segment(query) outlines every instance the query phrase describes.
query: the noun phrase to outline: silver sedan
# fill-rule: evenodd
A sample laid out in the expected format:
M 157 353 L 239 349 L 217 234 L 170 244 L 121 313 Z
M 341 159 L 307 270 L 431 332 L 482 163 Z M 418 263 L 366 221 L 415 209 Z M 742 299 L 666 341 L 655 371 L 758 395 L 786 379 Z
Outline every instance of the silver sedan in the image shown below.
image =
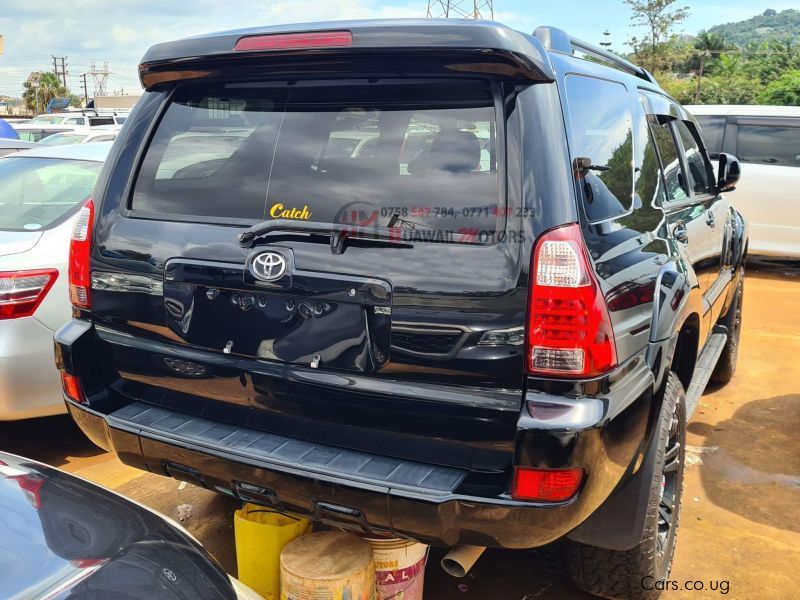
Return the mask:
M 0 159 L 0 421 L 52 415 L 65 412 L 59 375 L 54 365 L 52 339 L 54 331 L 69 319 L 71 310 L 68 294 L 68 253 L 73 224 L 81 206 L 90 196 L 111 144 L 100 143 L 35 149 L 13 154 Z

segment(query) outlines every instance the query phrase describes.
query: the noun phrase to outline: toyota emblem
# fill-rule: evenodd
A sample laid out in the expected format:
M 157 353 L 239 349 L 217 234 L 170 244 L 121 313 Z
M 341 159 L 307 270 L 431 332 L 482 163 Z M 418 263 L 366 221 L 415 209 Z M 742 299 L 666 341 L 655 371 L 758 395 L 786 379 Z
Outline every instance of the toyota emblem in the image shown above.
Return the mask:
M 286 259 L 282 255 L 275 252 L 264 252 L 255 256 L 252 260 L 249 268 L 254 277 L 263 281 L 274 281 L 280 279 L 285 273 L 287 269 Z

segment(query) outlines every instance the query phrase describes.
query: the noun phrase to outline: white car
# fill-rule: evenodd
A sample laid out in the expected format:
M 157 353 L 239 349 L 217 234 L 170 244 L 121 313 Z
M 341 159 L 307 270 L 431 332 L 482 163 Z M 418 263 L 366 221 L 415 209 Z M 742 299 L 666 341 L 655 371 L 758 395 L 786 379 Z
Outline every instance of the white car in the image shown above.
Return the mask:
M 59 133 L 73 131 L 79 127 L 75 125 L 58 124 L 36 123 L 27 122 L 22 124 L 12 124 L 20 140 L 34 142 L 38 142 L 47 137 Z
M 86 127 L 76 128 L 75 130 L 56 133 L 45 138 L 38 142 L 42 145 L 53 146 L 75 144 L 81 144 L 114 141 L 121 128 L 120 126 L 109 126 L 92 127 Z
M 98 112 L 91 109 L 86 110 L 65 112 L 61 113 L 41 114 L 34 117 L 26 123 L 33 124 L 68 125 L 75 126 L 88 126 L 93 127 L 107 125 L 115 125 L 119 126 L 124 123 L 128 115 L 127 113 L 119 113 L 115 111 L 109 112 Z
M 800 107 L 713 105 L 685 107 L 696 117 L 702 128 L 704 138 L 711 155 L 723 152 L 735 155 L 742 164 L 742 176 L 735 191 L 726 194 L 734 206 L 742 213 L 749 223 L 749 254 L 754 255 L 800 259 Z
M 0 421 L 51 415 L 65 412 L 60 379 L 53 357 L 53 333 L 70 318 L 71 310 L 68 295 L 68 251 L 74 222 L 82 205 L 90 196 L 111 144 L 99 143 L 33 149 L 0 158 Z

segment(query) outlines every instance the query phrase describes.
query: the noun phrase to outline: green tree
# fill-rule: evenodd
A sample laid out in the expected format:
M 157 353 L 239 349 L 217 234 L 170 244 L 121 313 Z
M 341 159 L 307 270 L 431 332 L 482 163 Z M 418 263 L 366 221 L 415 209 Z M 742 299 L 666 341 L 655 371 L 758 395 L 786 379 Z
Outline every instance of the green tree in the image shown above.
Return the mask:
M 780 77 L 769 83 L 759 97 L 760 102 L 766 104 L 783 105 L 800 106 L 800 70 L 795 70 L 786 72 Z
M 27 107 L 32 112 L 43 112 L 48 103 L 54 98 L 59 97 L 65 97 L 69 95 L 69 91 L 59 80 L 54 73 L 47 72 L 43 72 L 40 77 L 38 87 L 28 86 L 26 84 L 23 98 Z
M 632 9 L 632 19 L 636 25 L 647 27 L 647 35 L 642 38 L 631 37 L 630 43 L 638 57 L 645 53 L 650 70 L 654 72 L 662 66 L 663 50 L 662 43 L 671 38 L 672 31 L 675 26 L 685 21 L 689 14 L 689 7 L 678 8 L 674 7 L 676 0 L 625 0 L 625 3 Z

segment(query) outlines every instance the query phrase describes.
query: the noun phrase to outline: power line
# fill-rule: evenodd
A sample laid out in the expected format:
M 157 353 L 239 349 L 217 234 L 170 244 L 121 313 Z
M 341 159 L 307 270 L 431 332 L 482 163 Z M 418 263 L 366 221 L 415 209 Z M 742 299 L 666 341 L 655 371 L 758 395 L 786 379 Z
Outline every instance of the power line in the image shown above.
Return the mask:
M 454 18 L 483 19 L 494 20 L 493 0 L 429 0 L 427 8 L 427 18 Z

